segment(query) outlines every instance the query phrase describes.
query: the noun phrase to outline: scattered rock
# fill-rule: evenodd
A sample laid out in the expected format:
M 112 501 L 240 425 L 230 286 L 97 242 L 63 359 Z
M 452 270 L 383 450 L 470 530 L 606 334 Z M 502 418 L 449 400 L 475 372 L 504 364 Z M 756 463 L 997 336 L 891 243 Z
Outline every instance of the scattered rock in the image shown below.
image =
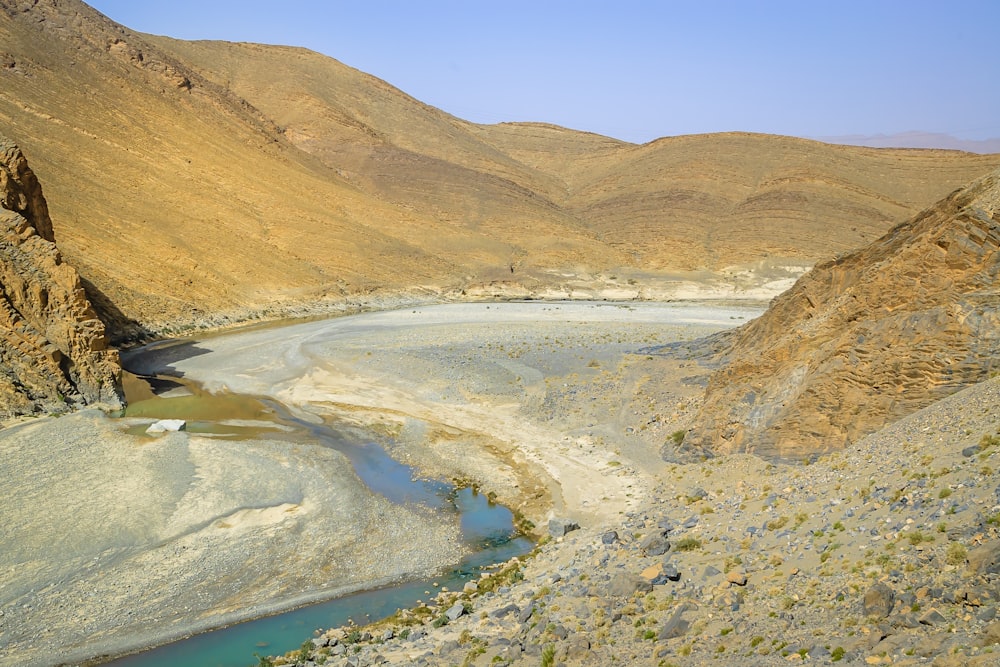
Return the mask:
M 670 550 L 670 544 L 664 535 L 657 533 L 653 533 L 643 538 L 640 544 L 640 549 L 645 556 L 660 556 Z
M 921 614 L 919 618 L 919 623 L 923 625 L 938 625 L 946 622 L 946 618 L 939 612 L 936 609 L 932 608 Z
M 553 518 L 549 520 L 548 528 L 550 535 L 554 538 L 562 537 L 571 532 L 579 529 L 580 527 L 578 523 L 569 519 L 561 518 Z
M 638 592 L 646 593 L 652 590 L 653 586 L 651 582 L 638 575 L 630 573 L 618 573 L 612 577 L 608 589 L 608 595 L 615 597 L 629 597 Z
M 658 640 L 665 640 L 673 639 L 684 636 L 688 631 L 690 627 L 690 623 L 681 617 L 688 609 L 685 604 L 681 604 L 661 627 L 658 633 Z
M 455 602 L 445 613 L 445 615 L 449 621 L 454 621 L 466 613 L 465 606 L 460 602 Z
M 995 574 L 1000 573 L 1000 540 L 994 540 L 978 547 L 970 551 L 967 558 L 968 568 L 971 572 L 978 574 Z
M 895 603 L 895 593 L 891 588 L 882 582 L 878 582 L 868 589 L 864 596 L 863 603 L 863 609 L 864 615 L 879 618 L 885 618 L 891 613 Z
M 735 568 L 726 573 L 726 579 L 729 583 L 744 587 L 747 583 L 747 576 L 746 571 L 742 568 Z

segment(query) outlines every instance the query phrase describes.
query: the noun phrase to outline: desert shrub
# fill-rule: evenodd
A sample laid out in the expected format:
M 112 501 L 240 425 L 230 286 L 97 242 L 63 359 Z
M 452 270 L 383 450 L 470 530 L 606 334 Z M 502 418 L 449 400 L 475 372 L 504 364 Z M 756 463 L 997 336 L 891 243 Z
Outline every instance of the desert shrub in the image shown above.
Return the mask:
M 701 548 L 702 544 L 700 540 L 693 537 L 689 536 L 683 538 L 676 543 L 673 547 L 678 551 L 690 551 Z
M 953 565 L 960 565 L 964 564 L 967 558 L 967 550 L 961 543 L 953 542 L 949 546 L 946 552 L 946 563 Z

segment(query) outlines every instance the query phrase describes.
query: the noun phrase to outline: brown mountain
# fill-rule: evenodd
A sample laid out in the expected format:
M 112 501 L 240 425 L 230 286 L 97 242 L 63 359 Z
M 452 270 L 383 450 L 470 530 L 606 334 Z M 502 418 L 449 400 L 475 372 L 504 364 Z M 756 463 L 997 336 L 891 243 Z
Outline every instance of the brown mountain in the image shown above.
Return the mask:
M 690 443 L 720 453 L 747 450 L 766 455 L 800 456 L 841 446 L 1000 371 L 1000 169 L 955 192 L 861 250 L 818 265 L 778 298 L 764 315 L 729 334 L 726 364 L 712 375 Z
M 102 313 L 118 335 L 128 318 L 153 328 L 223 315 L 239 317 L 288 305 L 383 290 L 395 292 L 416 288 L 441 292 L 505 281 L 532 291 L 587 280 L 599 287 L 616 274 L 653 294 L 667 295 L 680 278 L 729 286 L 766 282 L 747 269 L 789 264 L 804 266 L 864 242 L 1000 162 L 1000 158 L 943 151 L 877 150 L 834 146 L 790 138 L 737 134 L 669 138 L 639 146 L 561 128 L 528 124 L 476 126 L 422 104 L 389 85 L 318 54 L 294 48 L 212 42 L 184 42 L 134 33 L 76 1 L 0 2 L 0 126 L 19 142 L 46 186 L 61 250 L 92 286 Z
M 63 262 L 55 244 L 51 222 L 41 187 L 17 146 L 0 135 L 0 419 L 40 411 L 58 412 L 73 404 L 96 403 L 120 405 L 117 394 L 119 369 L 117 352 L 108 349 L 104 326 L 91 307 L 76 271 Z

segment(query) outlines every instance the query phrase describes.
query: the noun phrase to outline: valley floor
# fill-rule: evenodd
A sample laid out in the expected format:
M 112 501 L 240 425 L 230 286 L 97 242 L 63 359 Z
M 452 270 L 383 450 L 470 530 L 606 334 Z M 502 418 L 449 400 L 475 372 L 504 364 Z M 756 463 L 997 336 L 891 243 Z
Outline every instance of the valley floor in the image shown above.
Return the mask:
M 425 573 L 458 561 L 457 528 L 430 514 L 400 509 L 368 491 L 337 452 L 268 436 L 269 423 L 218 415 L 228 429 L 250 429 L 255 435 L 237 442 L 190 431 L 153 438 L 140 435 L 149 419 L 114 420 L 94 411 L 38 421 L 0 431 L 8 478 L 0 595 L 0 665 L 40 665 L 68 662 L 149 643 L 406 574 Z M 237 332 L 185 342 L 136 361 L 138 372 L 180 375 L 214 392 L 276 398 L 305 423 L 331 422 L 377 434 L 396 457 L 430 476 L 475 481 L 540 527 L 553 511 L 589 527 L 616 521 L 648 502 L 661 464 L 659 447 L 690 411 L 687 396 L 697 393 L 699 371 L 687 360 L 661 356 L 662 345 L 696 338 L 755 316 L 759 309 L 688 304 L 525 303 L 521 304 L 451 304 Z

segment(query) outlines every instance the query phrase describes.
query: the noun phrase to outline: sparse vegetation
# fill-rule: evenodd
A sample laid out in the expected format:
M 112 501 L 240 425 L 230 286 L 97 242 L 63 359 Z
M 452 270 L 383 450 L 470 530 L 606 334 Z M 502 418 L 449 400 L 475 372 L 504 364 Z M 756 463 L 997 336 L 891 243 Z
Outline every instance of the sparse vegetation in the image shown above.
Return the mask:
M 965 546 L 957 542 L 951 542 L 946 551 L 946 562 L 951 565 L 959 566 L 965 563 L 968 555 Z
M 674 546 L 675 550 L 681 552 L 692 551 L 701 548 L 702 544 L 701 540 L 691 536 L 687 536 L 675 542 Z

